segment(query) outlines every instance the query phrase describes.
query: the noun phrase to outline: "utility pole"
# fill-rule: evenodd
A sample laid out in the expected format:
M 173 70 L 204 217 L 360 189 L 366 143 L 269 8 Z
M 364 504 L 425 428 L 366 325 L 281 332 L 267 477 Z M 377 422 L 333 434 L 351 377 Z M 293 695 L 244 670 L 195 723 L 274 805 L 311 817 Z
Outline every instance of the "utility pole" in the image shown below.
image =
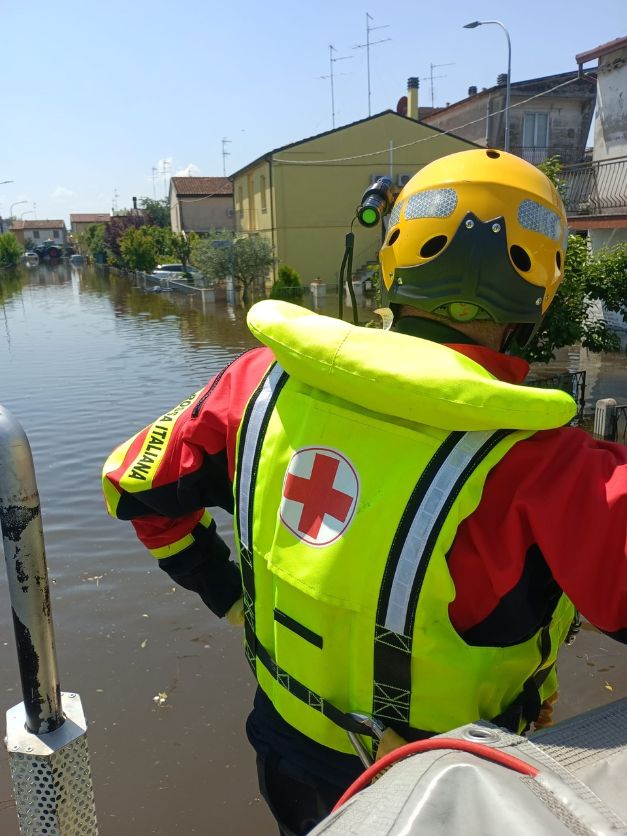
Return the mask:
M 115 187 L 114 191 L 112 203 L 112 215 L 113 213 L 114 215 L 118 208 L 118 191 Z
M 356 45 L 353 49 L 366 48 L 367 66 L 368 105 L 368 116 L 371 117 L 371 92 L 370 69 L 370 47 L 391 40 L 391 38 L 386 38 L 376 41 L 370 41 L 370 33 L 373 31 L 384 28 L 388 28 L 389 25 L 371 26 L 370 22 L 375 19 L 366 11 L 366 43 Z
M 227 177 L 226 176 L 226 157 L 231 154 L 226 149 L 227 144 L 231 143 L 231 140 L 225 139 L 227 138 L 222 138 L 222 149 L 223 171 L 223 176 Z
M 434 78 L 441 78 L 447 76 L 433 76 L 433 69 L 447 66 L 451 66 L 455 64 L 455 62 L 450 62 L 448 63 L 436 64 L 430 63 L 430 74 L 429 78 L 430 82 L 431 106 L 433 109 L 434 105 L 434 87 L 433 82 Z
M 156 178 L 158 171 L 157 167 L 153 166 L 152 168 L 152 172 L 153 194 L 153 198 L 156 199 Z

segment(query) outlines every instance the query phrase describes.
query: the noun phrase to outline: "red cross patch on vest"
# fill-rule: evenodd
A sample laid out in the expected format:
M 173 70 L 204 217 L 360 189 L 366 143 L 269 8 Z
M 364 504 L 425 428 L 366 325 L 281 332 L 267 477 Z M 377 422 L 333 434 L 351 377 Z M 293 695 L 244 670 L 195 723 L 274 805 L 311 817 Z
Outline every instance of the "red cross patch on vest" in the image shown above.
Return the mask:
M 343 535 L 351 523 L 358 499 L 360 483 L 355 468 L 343 454 L 334 449 L 321 447 L 308 447 L 295 452 L 288 466 L 284 480 L 279 514 L 282 524 L 297 537 L 310 545 L 319 547 L 329 545 Z

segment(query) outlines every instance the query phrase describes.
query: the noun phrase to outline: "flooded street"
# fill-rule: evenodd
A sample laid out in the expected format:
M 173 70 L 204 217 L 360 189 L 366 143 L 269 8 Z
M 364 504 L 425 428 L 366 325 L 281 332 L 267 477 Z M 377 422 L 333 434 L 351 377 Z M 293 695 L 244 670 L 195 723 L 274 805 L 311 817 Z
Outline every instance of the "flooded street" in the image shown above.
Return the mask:
M 117 444 L 204 385 L 224 364 L 255 342 L 245 327 L 244 311 L 221 303 L 202 305 L 196 295 L 159 294 L 135 287 L 132 280 L 63 264 L 55 268 L 42 267 L 0 284 L 0 401 L 24 427 L 32 448 L 42 508 L 61 688 L 80 694 L 89 726 L 88 738 L 101 836 L 128 834 L 275 834 L 275 826 L 258 794 L 253 753 L 243 729 L 255 686 L 243 654 L 240 631 L 215 618 L 196 596 L 174 586 L 135 537 L 130 524 L 112 520 L 106 514 L 100 488 L 100 472 L 106 457 Z M 627 695 L 627 649 L 592 629 L 584 629 L 573 646 L 561 653 L 562 696 L 555 711 L 558 720 Z M 627 404 L 627 355 L 598 358 L 581 351 L 576 365 L 588 372 L 588 412 L 600 397 L 611 397 Z M 3 711 L 22 701 L 3 557 L 0 563 L 0 692 Z M 0 834 L 11 836 L 19 834 L 5 752 L 0 753 Z M 222 537 L 232 546 L 230 516 L 215 511 Z M 553 365 L 558 372 L 575 362 L 574 353 L 563 351 Z

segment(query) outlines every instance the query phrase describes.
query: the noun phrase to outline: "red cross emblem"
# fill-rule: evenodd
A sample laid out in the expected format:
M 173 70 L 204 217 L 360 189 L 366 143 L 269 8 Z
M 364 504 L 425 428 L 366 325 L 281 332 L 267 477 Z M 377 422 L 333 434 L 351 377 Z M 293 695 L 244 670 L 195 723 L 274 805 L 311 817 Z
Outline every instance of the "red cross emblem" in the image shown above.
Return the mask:
M 302 448 L 293 455 L 286 472 L 279 515 L 282 522 L 295 536 L 311 545 L 326 546 L 341 537 L 351 523 L 359 492 L 359 480 L 355 468 L 344 455 L 332 448 Z

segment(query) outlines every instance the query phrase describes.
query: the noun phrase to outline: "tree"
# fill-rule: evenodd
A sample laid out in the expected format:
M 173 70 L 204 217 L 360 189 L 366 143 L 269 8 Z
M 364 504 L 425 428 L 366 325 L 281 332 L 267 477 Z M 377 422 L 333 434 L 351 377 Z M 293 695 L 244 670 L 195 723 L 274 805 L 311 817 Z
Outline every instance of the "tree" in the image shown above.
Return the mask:
M 78 239 L 79 252 L 98 263 L 106 261 L 107 249 L 105 242 L 105 236 L 106 224 L 92 224 L 79 234 Z
M 278 279 L 273 285 L 270 294 L 270 298 L 277 299 L 286 299 L 302 298 L 303 292 L 299 275 L 297 271 L 287 265 L 283 265 L 279 268 L 278 275 Z
M 233 237 L 231 232 L 216 232 L 200 241 L 193 247 L 193 262 L 204 274 L 209 279 L 218 283 L 223 282 L 232 274 L 242 291 L 242 301 L 248 305 L 255 281 L 265 278 L 274 261 L 270 242 L 259 236 Z M 214 242 L 225 242 L 215 247 Z
M 144 197 L 140 199 L 140 206 L 144 212 L 147 225 L 152 226 L 170 228 L 171 224 L 170 219 L 170 210 L 168 198 L 158 199 L 152 199 Z
M 120 240 L 127 230 L 133 228 L 138 228 L 145 225 L 145 221 L 141 216 L 130 215 L 114 215 L 106 225 L 104 238 L 110 261 L 116 266 L 120 267 L 124 267 L 124 261 L 120 247 Z
M 154 239 L 149 228 L 134 228 L 130 227 L 121 237 L 119 243 L 122 256 L 125 264 L 129 269 L 137 271 L 152 272 L 157 264 L 157 256 Z
M 171 233 L 171 244 L 173 252 L 181 263 L 185 271 L 191 257 L 197 235 L 193 232 L 187 233 L 184 232 L 178 233 Z
M 0 234 L 0 267 L 13 267 L 18 265 L 22 250 L 15 236 L 10 232 Z
M 627 312 L 627 249 L 625 245 L 593 255 L 587 240 L 581 236 L 570 234 L 568 238 L 568 246 L 564 261 L 564 279 L 548 312 L 530 345 L 523 351 L 525 358 L 535 362 L 549 362 L 558 348 L 579 342 L 585 347 L 594 352 L 619 350 L 620 344 L 618 336 L 608 329 L 604 321 L 593 315 L 599 299 L 608 309 L 619 312 Z M 561 166 L 558 157 L 553 157 L 538 166 L 560 190 L 562 186 L 560 179 Z

